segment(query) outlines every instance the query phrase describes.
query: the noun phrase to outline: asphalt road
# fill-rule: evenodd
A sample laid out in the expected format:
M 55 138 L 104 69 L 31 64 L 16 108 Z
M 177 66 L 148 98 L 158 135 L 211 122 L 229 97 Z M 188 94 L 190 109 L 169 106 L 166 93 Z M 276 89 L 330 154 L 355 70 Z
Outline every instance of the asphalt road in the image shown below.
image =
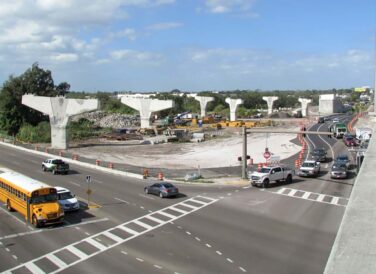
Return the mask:
M 77 195 L 83 206 L 79 212 L 67 214 L 65 225 L 35 229 L 28 225 L 18 213 L 6 211 L 3 204 L 0 208 L 0 272 L 12 269 L 17 273 L 60 271 L 64 273 L 322 273 L 327 260 L 351 192 L 354 176 L 346 180 L 330 180 L 328 172 L 331 163 L 322 164 L 322 174 L 317 178 L 303 178 L 295 177 L 293 183 L 288 185 L 280 184 L 264 190 L 248 186 L 244 187 L 216 185 L 178 185 L 182 195 L 172 199 L 164 199 L 142 193 L 147 181 L 106 174 L 93 170 L 71 165 L 72 173 L 68 175 L 54 175 L 42 172 L 41 167 L 42 158 L 31 153 L 24 153 L 1 146 L 0 165 L 16 170 L 26 175 L 55 186 L 62 186 L 68 188 Z M 328 150 L 328 156 L 341 154 L 347 151 L 342 142 L 323 136 L 311 136 L 306 139 L 312 147 L 322 146 Z M 93 193 L 90 200 L 99 207 L 89 209 L 85 207 L 87 185 L 85 175 L 91 175 Z M 312 125 L 311 130 L 326 131 L 329 123 Z M 352 117 L 340 117 L 346 122 Z

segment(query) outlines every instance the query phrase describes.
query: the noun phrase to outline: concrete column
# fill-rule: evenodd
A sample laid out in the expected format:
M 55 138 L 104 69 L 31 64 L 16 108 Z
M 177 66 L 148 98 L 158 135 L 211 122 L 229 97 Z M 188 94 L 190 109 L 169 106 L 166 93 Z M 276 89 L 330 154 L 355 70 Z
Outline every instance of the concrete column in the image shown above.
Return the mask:
M 68 140 L 66 132 L 66 128 L 70 117 L 79 114 L 86 112 L 92 111 L 98 109 L 99 103 L 97 99 L 67 99 L 64 97 L 52 97 L 36 96 L 31 94 L 27 94 L 22 96 L 22 104 L 41 112 L 49 116 L 50 120 L 51 130 L 51 147 L 59 149 L 68 149 Z
M 312 102 L 312 100 L 311 99 L 300 98 L 298 99 L 300 103 L 301 101 L 302 111 L 302 117 L 306 117 L 308 113 L 308 104 Z
M 174 101 L 170 100 L 162 100 L 146 98 L 121 97 L 121 102 L 140 112 L 141 124 L 141 128 L 150 128 L 151 124 L 150 120 L 152 113 L 158 111 L 171 108 L 174 107 Z
M 212 97 L 196 96 L 195 95 L 195 100 L 199 101 L 200 105 L 201 112 L 201 116 L 202 118 L 206 116 L 206 109 L 207 103 L 208 103 L 214 100 L 214 98 Z
M 241 99 L 237 99 L 227 98 L 226 97 L 225 102 L 229 104 L 230 108 L 230 121 L 236 121 L 237 117 L 236 116 L 236 112 L 238 105 L 243 104 L 243 100 Z
M 267 102 L 268 108 L 268 115 L 272 114 L 273 106 L 274 101 L 278 100 L 278 97 L 276 96 L 265 96 L 264 95 L 263 100 Z

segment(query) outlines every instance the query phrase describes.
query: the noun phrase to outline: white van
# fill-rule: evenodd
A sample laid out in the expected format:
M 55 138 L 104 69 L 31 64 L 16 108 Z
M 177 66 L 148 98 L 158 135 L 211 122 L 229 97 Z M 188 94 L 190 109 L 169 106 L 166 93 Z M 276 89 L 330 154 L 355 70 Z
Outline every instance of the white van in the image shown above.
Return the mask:
M 75 199 L 75 195 L 72 195 L 70 191 L 68 189 L 61 187 L 55 187 L 56 191 L 57 189 L 58 201 L 59 203 L 62 208 L 65 212 L 68 211 L 76 211 L 80 209 L 80 206 L 78 201 L 76 197 Z

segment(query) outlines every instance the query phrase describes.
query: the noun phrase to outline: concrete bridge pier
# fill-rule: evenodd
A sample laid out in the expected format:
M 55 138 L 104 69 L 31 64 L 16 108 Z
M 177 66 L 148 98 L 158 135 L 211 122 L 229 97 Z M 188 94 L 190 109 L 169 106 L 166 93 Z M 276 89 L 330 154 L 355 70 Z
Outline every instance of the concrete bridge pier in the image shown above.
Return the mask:
M 174 107 L 174 101 L 170 100 L 162 100 L 146 98 L 135 98 L 124 96 L 125 97 L 121 97 L 121 103 L 125 104 L 136 110 L 140 111 L 141 124 L 141 128 L 149 128 L 152 126 L 150 120 L 152 113 L 158 111 L 171 108 Z
M 199 101 L 200 105 L 201 113 L 201 118 L 205 117 L 206 115 L 206 109 L 207 103 L 208 103 L 214 100 L 214 98 L 212 97 L 196 96 L 195 95 L 195 100 Z
M 66 128 L 68 123 L 71 116 L 98 109 L 99 103 L 97 99 L 67 99 L 64 97 L 52 97 L 36 96 L 31 94 L 27 94 L 22 96 L 22 104 L 41 112 L 49 116 L 50 120 L 51 132 L 51 147 L 58 149 L 68 149 L 68 140 L 66 132 Z
M 268 115 L 272 114 L 273 109 L 273 105 L 274 101 L 278 100 L 278 97 L 276 96 L 265 96 L 261 98 L 263 99 L 263 100 L 267 102 L 268 108 Z
M 238 105 L 243 104 L 243 100 L 241 99 L 233 99 L 228 97 L 228 98 L 225 99 L 225 101 L 230 107 L 230 121 L 236 121 L 237 117 L 236 116 L 236 112 Z
M 308 104 L 312 102 L 312 100 L 311 99 L 300 98 L 298 99 L 300 103 L 301 101 L 302 111 L 302 117 L 306 117 L 308 112 Z

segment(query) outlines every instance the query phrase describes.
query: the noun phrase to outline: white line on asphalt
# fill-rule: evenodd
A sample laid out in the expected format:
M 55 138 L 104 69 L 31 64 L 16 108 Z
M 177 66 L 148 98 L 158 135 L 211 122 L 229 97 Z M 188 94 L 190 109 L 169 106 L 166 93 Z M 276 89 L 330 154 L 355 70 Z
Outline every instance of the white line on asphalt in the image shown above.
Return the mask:
M 9 248 L 5 248 L 6 251 L 9 252 L 10 252 L 10 249 Z
M 333 197 L 331 203 L 334 204 L 338 204 L 339 198 L 340 197 Z
M 128 253 L 124 251 L 121 251 L 122 254 L 127 255 Z
M 294 196 L 298 190 L 294 189 L 292 189 L 289 191 L 290 192 L 286 194 L 289 196 Z
M 142 206 L 139 207 L 144 210 L 146 209 Z
M 130 204 L 128 201 L 115 197 L 114 198 L 114 199 L 119 201 L 123 203 Z
M 16 234 L 12 234 L 0 237 L 0 240 L 14 238 L 28 235 L 45 232 L 49 232 L 53 230 L 59 230 L 61 229 L 75 227 L 79 225 L 81 226 L 82 225 L 90 224 L 109 220 L 108 218 L 104 218 L 102 219 L 89 221 L 83 222 L 76 224 L 71 224 L 73 225 L 59 227 L 53 228 L 47 230 L 43 229 L 36 230 L 25 232 L 18 233 Z M 89 233 L 85 232 L 85 234 L 90 235 Z
M 222 254 L 220 251 L 217 251 L 215 252 L 219 255 L 223 255 Z
M 188 231 L 186 231 L 186 234 L 190 235 L 192 234 Z
M 233 263 L 233 260 L 229 259 L 231 258 L 227 258 L 225 259 L 231 263 Z
M 322 202 L 325 196 L 324 194 L 320 194 L 316 200 L 319 202 Z
M 302 197 L 304 199 L 308 199 L 309 195 L 310 197 L 311 192 L 305 192 Z
M 156 200 L 154 198 L 146 195 L 140 194 L 139 195 L 139 196 L 145 198 L 153 200 Z
M 196 240 L 200 242 L 202 240 L 200 238 L 196 237 L 195 238 Z
M 252 187 L 253 186 L 244 186 L 243 189 L 248 189 Z
M 84 233 L 89 236 L 91 235 L 91 234 L 87 232 Z
M 146 216 L 145 218 L 149 219 L 157 223 L 161 223 L 160 224 L 164 223 L 164 221 L 159 219 L 152 216 Z
M 12 255 L 12 257 L 16 260 L 19 258 L 15 255 Z
M 243 267 L 239 267 L 239 269 L 243 272 L 247 272 Z
M 206 246 L 210 248 L 211 248 L 211 245 L 207 243 L 206 242 Z
M 105 183 L 101 181 L 96 179 L 92 179 L 93 182 L 96 183 L 103 184 Z
M 136 261 L 137 260 L 141 262 L 145 261 L 144 260 L 140 258 L 136 257 Z
M 286 188 L 282 188 L 281 190 L 280 188 L 277 192 L 278 194 L 282 194 L 284 192 Z
M 155 268 L 162 269 L 162 267 L 158 265 L 154 265 Z
M 5 271 L 6 274 L 11 273 L 26 267 L 33 271 L 39 273 L 37 272 L 41 270 L 33 263 L 37 263 L 42 260 L 48 260 L 47 255 L 49 254 L 53 254 L 56 256 L 62 252 L 67 251 L 75 255 L 79 258 L 71 262 L 64 267 L 53 270 L 52 273 L 56 273 L 62 271 L 67 268 L 77 264 L 97 255 L 105 251 L 124 243 L 129 241 L 139 236 L 149 232 L 162 226 L 170 222 L 181 218 L 187 215 L 197 211 L 218 201 L 217 199 L 213 199 L 208 197 L 198 196 L 194 196 L 196 197 L 188 199 L 183 202 L 196 202 L 201 201 L 201 205 L 195 209 L 189 212 L 175 216 L 173 216 L 172 220 L 165 221 L 165 223 L 155 225 L 148 229 L 138 232 L 128 227 L 126 227 L 136 223 L 134 222 L 140 220 L 148 216 L 154 214 L 166 214 L 164 211 L 167 211 L 171 207 L 179 205 L 180 203 L 175 204 L 164 208 L 152 213 L 145 215 L 108 229 L 104 231 L 98 233 L 85 239 L 82 239 L 78 241 L 62 247 L 47 254 L 41 256 L 19 265 Z M 87 254 L 79 249 L 79 244 L 81 243 L 90 242 L 90 239 L 96 239 L 101 236 L 105 236 L 104 232 L 109 232 L 115 229 L 121 229 L 131 234 L 130 236 L 123 238 L 121 242 L 117 242 L 109 245 L 104 248 L 99 247 L 98 250 L 90 254 Z M 206 200 L 208 202 L 203 202 L 202 200 Z M 97 246 L 99 244 L 93 243 Z

